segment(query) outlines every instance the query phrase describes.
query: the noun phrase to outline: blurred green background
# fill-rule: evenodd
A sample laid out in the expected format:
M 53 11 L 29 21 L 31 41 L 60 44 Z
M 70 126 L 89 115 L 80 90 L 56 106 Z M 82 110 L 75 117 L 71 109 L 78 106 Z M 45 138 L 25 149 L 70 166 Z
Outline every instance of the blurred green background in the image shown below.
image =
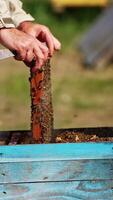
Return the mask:
M 45 24 L 50 27 L 50 28 L 57 37 L 59 38 L 62 43 L 62 50 L 66 49 L 77 39 L 76 36 L 80 36 L 80 35 L 84 30 L 88 28 L 88 27 L 95 18 L 96 17 L 98 16 L 102 9 L 103 8 L 83 8 L 85 7 L 79 8 L 71 8 L 66 9 L 60 13 L 56 12 L 55 11 L 52 5 L 51 0 L 32 0 L 34 1 L 28 0 L 23 0 L 25 10 L 31 13 L 34 18 L 36 19 L 36 21 L 42 24 Z
M 51 63 L 52 81 L 53 104 L 54 108 L 54 124 L 55 128 L 80 127 L 103 126 L 112 126 L 113 122 L 113 67 L 111 64 L 105 68 L 92 70 L 92 71 L 84 69 L 81 63 L 81 59 L 82 59 L 77 47 L 81 37 L 97 17 L 102 12 L 102 8 L 72 8 L 66 9 L 61 13 L 55 13 L 49 1 L 50 0 L 23 0 L 25 10 L 33 15 L 37 22 L 48 26 L 56 37 L 62 42 L 62 50 L 54 55 Z M 30 129 L 30 105 L 29 82 L 28 80 L 29 76 L 29 70 L 22 62 L 18 62 L 12 59 L 8 59 L 0 62 L 0 68 L 0 130 L 19 129 Z

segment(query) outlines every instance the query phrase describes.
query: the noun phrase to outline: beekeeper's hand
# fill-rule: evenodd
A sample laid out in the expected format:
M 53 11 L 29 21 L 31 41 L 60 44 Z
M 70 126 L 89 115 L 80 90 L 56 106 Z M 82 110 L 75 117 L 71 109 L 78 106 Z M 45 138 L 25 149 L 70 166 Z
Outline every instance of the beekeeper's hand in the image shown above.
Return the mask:
M 48 48 L 38 40 L 30 35 L 23 32 L 15 28 L 8 28 L 10 29 L 5 28 L 4 29 L 0 29 L 0 43 L 6 47 L 7 48 L 14 52 L 16 52 L 16 54 L 15 58 L 18 60 L 24 61 L 28 63 L 35 59 L 37 61 L 37 65 L 35 65 L 39 68 L 43 65 L 47 58 L 48 50 Z
M 19 25 L 18 29 L 36 38 L 41 42 L 46 44 L 46 45 L 49 49 L 49 56 L 52 56 L 55 50 L 60 50 L 61 46 L 60 42 L 56 39 L 48 28 L 49 27 L 47 27 L 43 25 L 37 24 L 32 23 L 34 22 L 23 22 Z

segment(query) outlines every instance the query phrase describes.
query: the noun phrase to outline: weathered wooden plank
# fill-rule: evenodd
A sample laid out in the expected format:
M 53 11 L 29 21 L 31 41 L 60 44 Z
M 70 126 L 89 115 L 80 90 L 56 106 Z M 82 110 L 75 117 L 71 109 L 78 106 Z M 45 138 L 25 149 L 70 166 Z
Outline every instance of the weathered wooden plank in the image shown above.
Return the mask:
M 0 146 L 0 162 L 11 162 L 32 161 L 59 160 L 69 160 L 92 159 L 112 159 L 113 157 L 113 143 L 108 143 L 87 143 L 69 144 L 56 144 L 36 145 L 27 145 L 7 146 Z
M 38 182 L 59 181 L 83 180 L 105 180 L 112 179 L 113 181 L 113 160 L 108 159 L 106 160 L 85 160 L 65 161 L 59 161 L 33 162 L 25 163 L 27 162 L 19 163 L 0 163 L 0 184 L 5 183 L 17 183 Z
M 19 184 L 8 184 L 0 185 L 0 200 L 47 200 L 51 199 L 52 200 L 81 200 L 79 199 L 88 200 L 113 200 L 113 181 L 74 181 L 72 182 L 44 183 L 39 183 Z
M 20 163 L 4 163 L 0 164 L 0 181 L 1 183 L 6 182 L 10 183 L 13 182 L 23 182 L 50 181 L 73 180 L 92 180 L 109 179 L 113 179 L 113 160 L 93 160 L 63 161 L 38 162 Z M 17 170 L 19 175 L 18 177 L 17 175 Z M 93 171 L 94 173 L 91 172 Z

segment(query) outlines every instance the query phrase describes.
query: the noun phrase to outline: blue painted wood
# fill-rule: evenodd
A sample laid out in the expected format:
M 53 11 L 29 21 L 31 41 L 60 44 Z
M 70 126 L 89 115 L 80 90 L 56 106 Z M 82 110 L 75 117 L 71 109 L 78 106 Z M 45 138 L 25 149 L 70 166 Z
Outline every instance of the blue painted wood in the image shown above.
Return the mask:
M 20 163 L 22 162 L 14 163 L 0 163 L 0 184 L 7 183 L 20 183 L 35 182 L 64 181 L 81 180 L 85 181 L 90 180 L 107 180 L 112 179 L 113 181 L 113 160 L 108 159 L 106 160 L 89 160 L 61 161 L 48 161 L 44 162 L 44 161 L 40 162 L 40 161 L 26 163 L 26 162 Z
M 18 162 L 27 161 L 25 162 L 34 161 L 40 161 L 59 160 L 69 160 L 92 159 L 112 159 L 113 157 L 113 143 L 84 143 L 72 144 L 67 143 L 69 144 L 58 144 L 30 145 L 7 146 L 0 146 L 0 162 Z
M 0 200 L 113 200 L 113 181 L 75 181 L 71 182 L 66 182 L 46 183 L 38 183 L 20 184 L 6 184 L 0 185 Z
M 7 146 L 0 146 L 0 200 L 50 200 L 77 200 L 81 199 L 86 200 L 113 200 L 113 143 L 79 143 L 77 144 L 59 144 L 37 145 L 29 145 Z

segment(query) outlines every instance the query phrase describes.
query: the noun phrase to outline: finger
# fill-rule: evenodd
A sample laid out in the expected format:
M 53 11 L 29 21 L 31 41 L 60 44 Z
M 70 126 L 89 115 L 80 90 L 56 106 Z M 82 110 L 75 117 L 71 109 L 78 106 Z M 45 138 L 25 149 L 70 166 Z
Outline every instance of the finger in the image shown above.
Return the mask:
M 46 43 L 49 49 L 50 56 L 52 56 L 54 52 L 54 44 L 52 35 L 49 31 L 43 34 L 45 34 Z
M 35 65 L 32 70 L 35 71 L 38 69 L 40 69 L 44 64 L 44 60 L 43 60 L 39 58 L 40 59 L 36 59 L 35 64 Z
M 37 40 L 36 41 L 33 47 L 33 51 L 36 58 L 44 59 L 44 55 L 40 47 L 39 48 L 39 44 Z
M 37 68 L 40 69 L 44 64 L 44 60 L 43 60 L 39 58 L 38 61 L 38 63 Z
M 47 46 L 46 47 L 46 43 L 41 43 L 39 40 L 38 43 L 39 41 L 39 46 L 43 53 L 45 61 L 46 60 L 47 60 L 49 54 L 49 50 Z
M 31 61 L 35 58 L 34 57 L 33 49 L 28 49 L 30 50 L 27 50 L 26 54 L 25 61 L 31 63 L 29 62 L 33 62 Z
M 36 60 L 36 64 L 35 68 L 41 68 L 46 60 L 44 57 L 44 54 L 43 56 L 43 60 L 41 56 L 40 57 L 40 53 L 42 53 L 42 51 L 41 50 L 37 45 L 33 50 L 35 57 Z
M 54 45 L 55 50 L 60 50 L 61 48 L 61 43 L 57 40 L 59 39 L 57 39 L 53 36 L 52 35 L 53 39 Z
M 44 60 L 47 60 L 49 53 L 49 51 L 44 51 L 42 48 L 42 51 L 44 55 Z
M 46 46 L 46 42 L 41 42 L 37 39 L 38 44 L 41 49 L 43 49 L 43 50 L 48 52 L 48 47 Z
M 22 49 L 23 50 L 17 51 L 17 52 L 15 56 L 15 59 L 20 61 L 24 61 L 26 56 L 26 51 Z

